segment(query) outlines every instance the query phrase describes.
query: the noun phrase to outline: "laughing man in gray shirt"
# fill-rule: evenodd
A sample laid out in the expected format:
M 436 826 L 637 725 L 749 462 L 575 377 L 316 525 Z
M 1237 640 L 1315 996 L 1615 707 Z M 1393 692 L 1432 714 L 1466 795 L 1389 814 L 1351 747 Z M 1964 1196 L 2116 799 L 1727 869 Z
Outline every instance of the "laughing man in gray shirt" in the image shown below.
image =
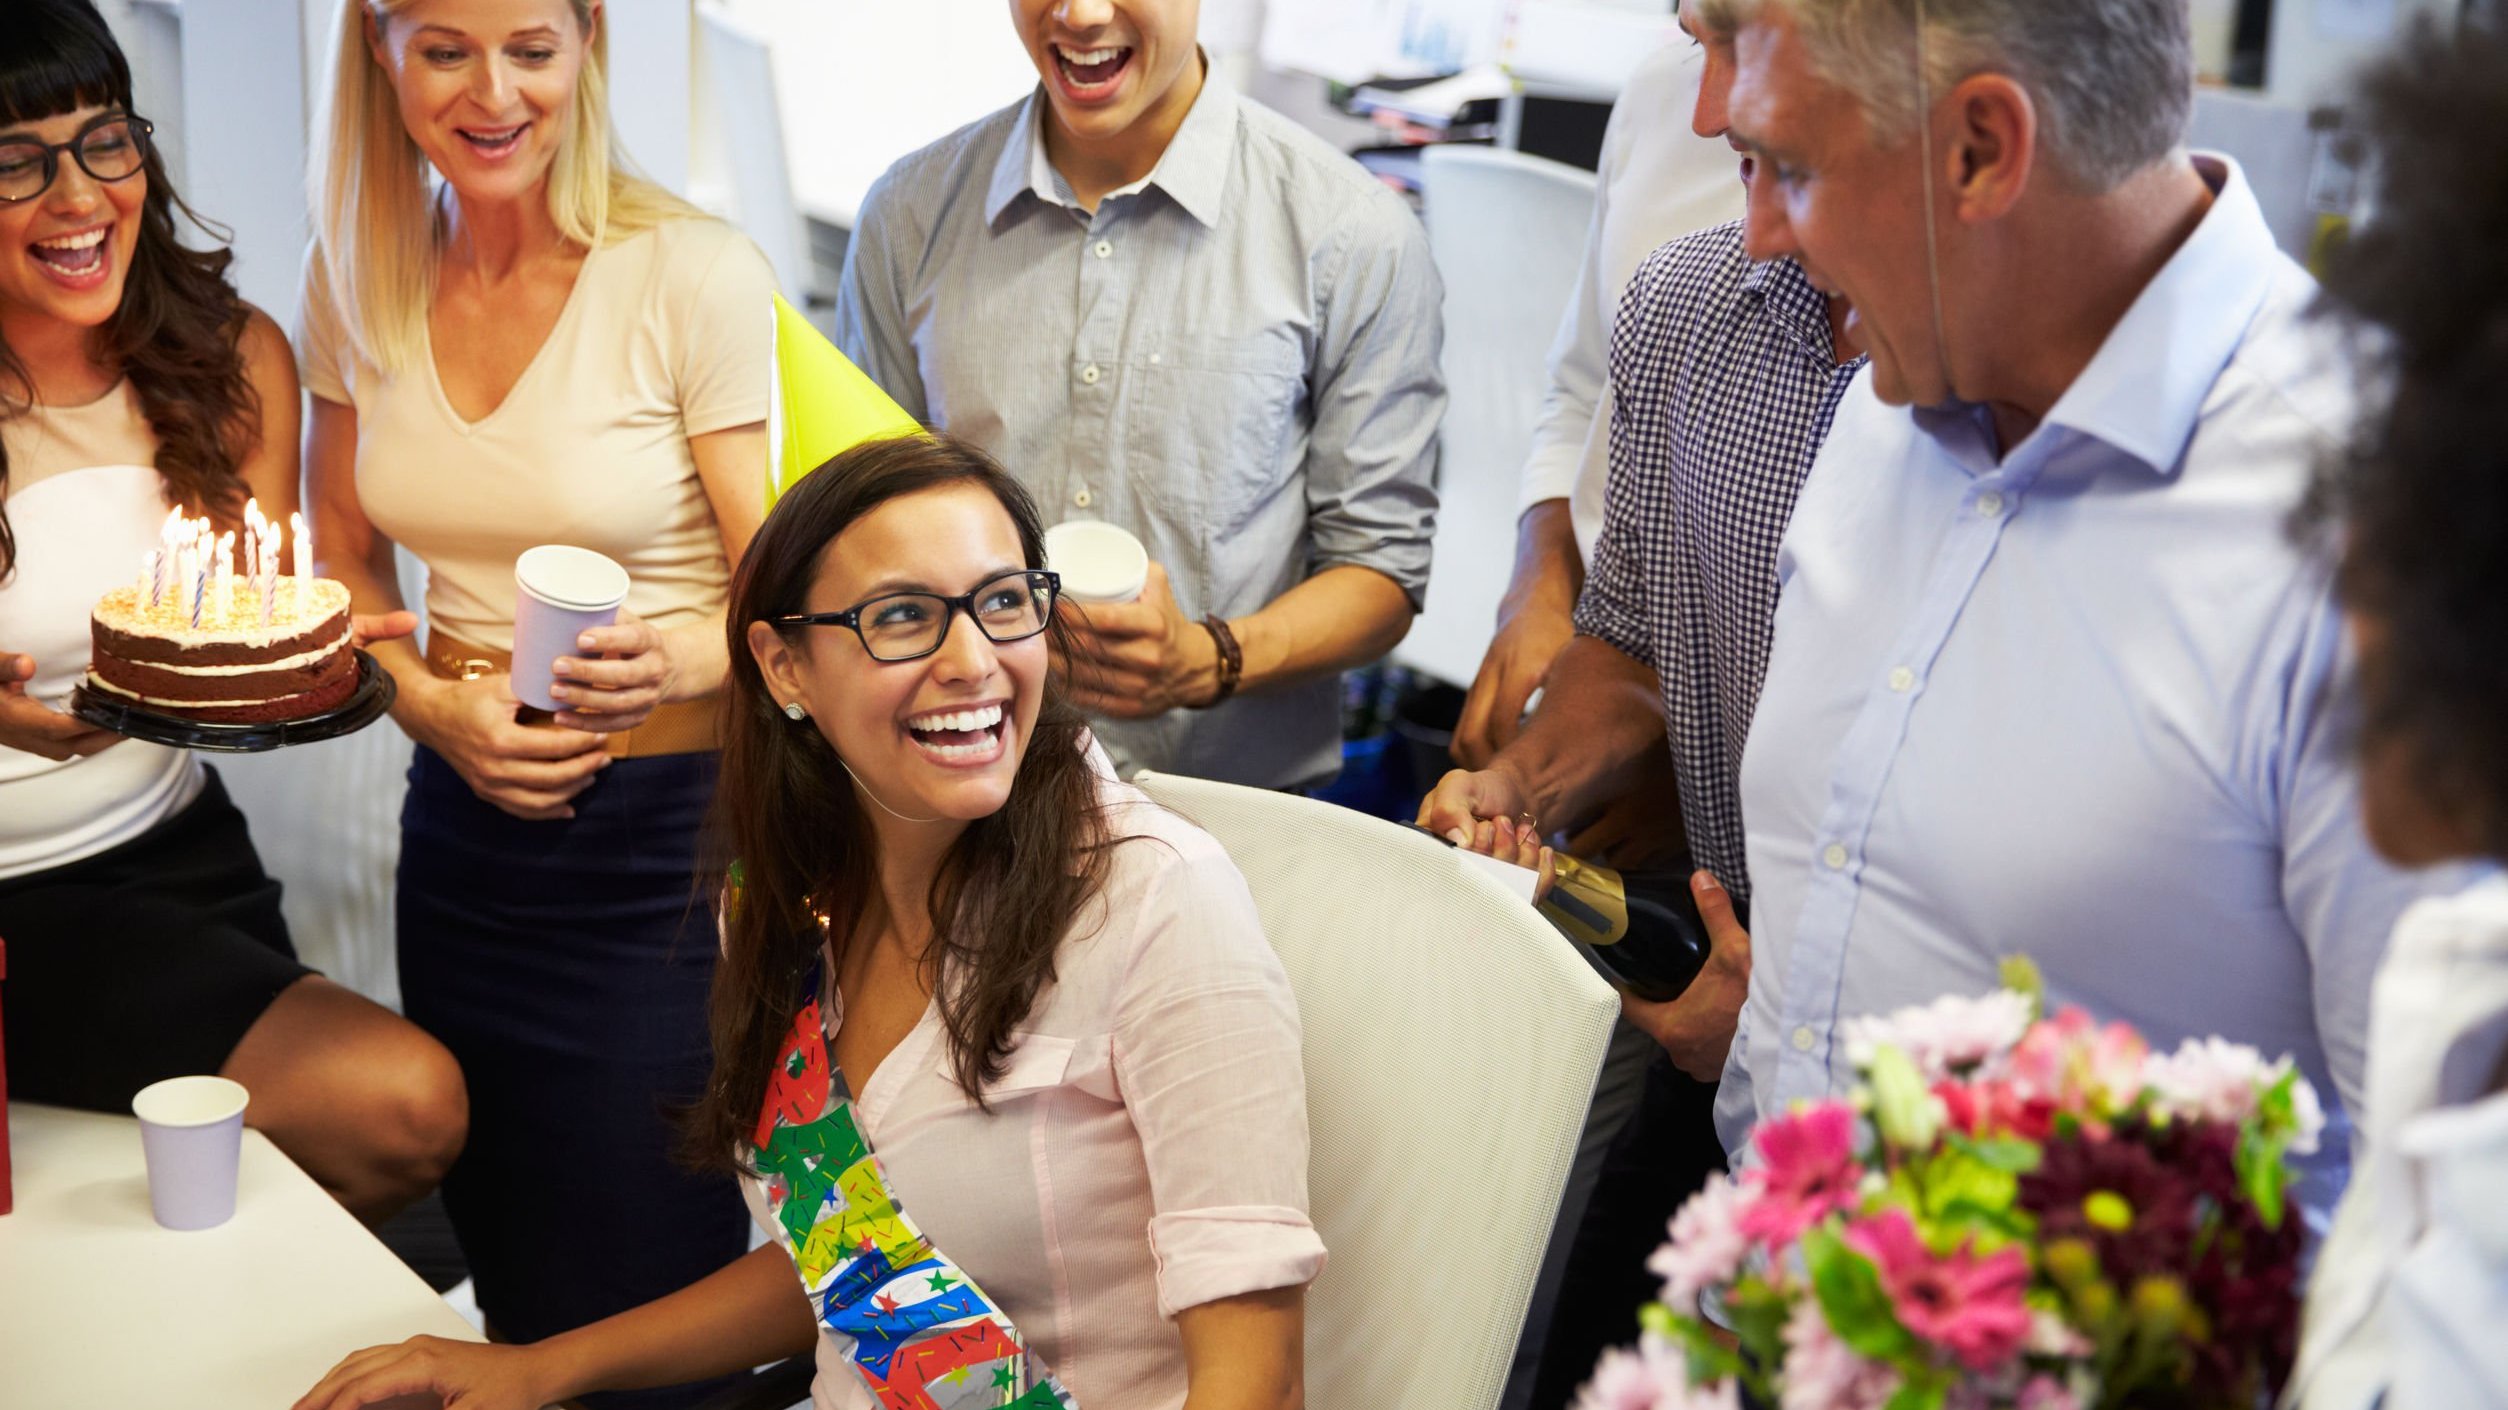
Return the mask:
M 1211 82 L 1196 44 L 1197 0 L 1013 0 L 1014 19 L 1043 81 L 1029 97 L 899 161 L 867 195 L 845 268 L 837 315 L 842 348 L 913 415 L 988 449 L 1037 496 L 1048 520 L 1103 519 L 1137 534 L 1154 560 L 1148 588 L 1135 605 L 1090 607 L 1076 643 L 1076 693 L 1124 773 L 1143 767 L 1272 787 L 1320 783 L 1339 768 L 1337 673 L 1378 658 L 1401 639 L 1425 592 L 1435 509 L 1436 430 L 1446 399 L 1439 366 L 1441 290 L 1418 219 L 1359 165 L 1286 119 Z

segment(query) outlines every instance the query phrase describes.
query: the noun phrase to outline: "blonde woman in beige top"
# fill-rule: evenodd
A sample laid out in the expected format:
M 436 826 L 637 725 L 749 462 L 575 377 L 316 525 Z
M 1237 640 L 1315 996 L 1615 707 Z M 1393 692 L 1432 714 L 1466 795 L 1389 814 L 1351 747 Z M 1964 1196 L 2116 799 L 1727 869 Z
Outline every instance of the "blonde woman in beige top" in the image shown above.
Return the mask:
M 476 1095 L 470 1144 L 445 1193 L 492 1330 L 530 1342 L 678 1289 L 745 1251 L 744 1207 L 730 1180 L 692 1177 L 671 1163 L 663 1105 L 696 1096 L 707 1062 L 704 1007 L 715 946 L 685 927 L 698 835 L 715 780 L 712 698 L 726 676 L 723 616 L 730 570 L 762 519 L 772 280 L 762 256 L 740 235 L 620 168 L 608 134 L 602 11 L 592 0 L 344 0 L 315 196 L 317 233 L 304 298 L 303 377 L 313 396 L 307 452 L 318 556 L 365 611 L 400 605 L 392 549 L 406 547 L 429 568 L 426 651 L 400 643 L 377 652 L 401 687 L 394 716 L 419 745 L 403 817 L 398 943 L 408 1013 L 459 1056 Z M 634 584 L 617 626 L 591 630 L 557 667 L 563 710 L 550 719 L 519 707 L 507 676 L 519 552 L 551 541 L 597 549 L 625 565 Z M 632 1403 L 685 1404 L 687 1392 Z

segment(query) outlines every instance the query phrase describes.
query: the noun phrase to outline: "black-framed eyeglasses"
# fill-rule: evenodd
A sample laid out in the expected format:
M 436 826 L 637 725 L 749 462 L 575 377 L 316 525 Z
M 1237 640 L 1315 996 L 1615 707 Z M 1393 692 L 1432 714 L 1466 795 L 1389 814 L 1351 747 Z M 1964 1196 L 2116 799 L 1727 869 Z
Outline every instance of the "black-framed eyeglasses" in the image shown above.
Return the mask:
M 34 199 L 48 191 L 58 174 L 61 154 L 69 153 L 89 176 L 100 183 L 116 183 L 137 174 L 144 164 L 154 125 L 135 114 L 111 113 L 92 118 L 68 143 L 46 144 L 29 139 L 0 140 L 0 203 L 14 203 Z
M 1019 570 L 995 576 L 965 594 L 952 597 L 926 592 L 897 592 L 874 597 L 844 611 L 776 616 L 767 621 L 778 630 L 809 626 L 840 626 L 853 629 L 872 658 L 885 662 L 909 661 L 933 654 L 941 648 L 955 615 L 962 611 L 992 643 L 1010 643 L 1036 635 L 1048 627 L 1061 584 L 1057 573 L 1041 570 Z

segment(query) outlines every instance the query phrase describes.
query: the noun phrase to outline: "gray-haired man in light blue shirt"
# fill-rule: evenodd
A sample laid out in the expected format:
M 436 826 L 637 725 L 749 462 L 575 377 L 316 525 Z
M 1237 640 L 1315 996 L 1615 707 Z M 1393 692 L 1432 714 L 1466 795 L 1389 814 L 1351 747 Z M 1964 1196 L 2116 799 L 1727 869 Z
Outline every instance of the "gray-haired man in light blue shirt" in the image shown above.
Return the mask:
M 2182 149 L 2192 70 L 2182 0 L 2029 6 L 1958 0 L 1852 8 L 1833 0 L 1707 0 L 1713 18 L 1739 24 L 1731 128 L 1780 181 L 1783 200 L 1751 211 L 1751 253 L 1795 256 L 1815 284 L 1849 298 L 1873 361 L 1844 398 L 1782 540 L 1773 644 L 1739 776 L 1753 898 L 1750 989 L 1717 1109 L 1729 1145 L 1758 1120 L 1839 1089 L 1843 1019 L 1995 984 L 1999 958 L 2027 952 L 2043 967 L 2052 999 L 2133 1023 L 2158 1048 L 2212 1033 L 2294 1059 L 2337 1111 L 2361 1098 L 2369 980 L 2400 910 L 2462 877 L 2398 873 L 2367 846 L 2340 727 L 2327 708 L 2345 651 L 2325 572 L 2285 532 L 2315 463 L 2349 434 L 2351 376 L 2330 336 L 2304 319 L 2316 287 L 2275 245 L 2236 165 Z M 2324 1208 L 2343 1172 L 2338 1126 L 2302 1202 Z
M 850 249 L 837 312 L 842 348 L 915 416 L 986 447 L 1037 495 L 1048 520 L 1105 519 L 1141 537 L 1155 565 L 1138 604 L 1089 607 L 1075 647 L 1075 691 L 1118 763 L 1276 787 L 1318 783 L 1339 768 L 1338 672 L 1377 658 L 1399 641 L 1424 594 L 1435 505 L 1436 430 L 1446 399 L 1439 367 L 1441 290 L 1417 218 L 1354 162 L 1288 121 L 1209 81 L 1194 39 L 1197 0 L 1014 0 L 1013 15 L 1043 81 L 1030 97 L 899 161 L 869 193 Z

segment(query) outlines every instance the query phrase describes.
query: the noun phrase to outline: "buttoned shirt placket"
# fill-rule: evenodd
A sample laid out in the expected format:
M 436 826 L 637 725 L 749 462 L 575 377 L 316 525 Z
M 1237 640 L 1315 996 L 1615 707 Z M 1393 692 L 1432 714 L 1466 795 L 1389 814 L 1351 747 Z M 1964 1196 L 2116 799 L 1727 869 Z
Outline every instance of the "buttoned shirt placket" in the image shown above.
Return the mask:
M 1837 751 L 1815 847 L 1816 864 L 1803 902 L 1785 980 L 1779 1071 L 1771 1111 L 1830 1095 L 1847 944 L 1859 896 L 1863 851 L 1912 715 L 1923 698 L 1923 684 L 2025 497 L 2066 432 L 2050 426 L 2024 442 L 1999 466 L 1993 460 L 1990 426 L 1981 407 L 1960 412 L 1918 413 L 1956 465 L 1972 478 L 1930 569 L 1928 588 L 1888 656 L 1892 666 L 1871 688 Z
M 1049 518 L 1121 519 L 1120 484 L 1100 482 L 1095 466 L 1079 463 L 1078 451 L 1084 446 L 1108 447 L 1115 441 L 1124 318 L 1132 297 L 1131 282 L 1117 261 L 1123 227 L 1135 203 L 1150 197 L 1140 184 L 1101 198 L 1094 213 L 1082 208 L 1064 176 L 1049 167 L 1052 202 L 1069 221 L 1072 233 L 1078 315 L 1068 361 L 1069 417 L 1075 433 L 1068 441 L 1072 453 L 1065 463 L 1059 513 L 1049 512 Z

